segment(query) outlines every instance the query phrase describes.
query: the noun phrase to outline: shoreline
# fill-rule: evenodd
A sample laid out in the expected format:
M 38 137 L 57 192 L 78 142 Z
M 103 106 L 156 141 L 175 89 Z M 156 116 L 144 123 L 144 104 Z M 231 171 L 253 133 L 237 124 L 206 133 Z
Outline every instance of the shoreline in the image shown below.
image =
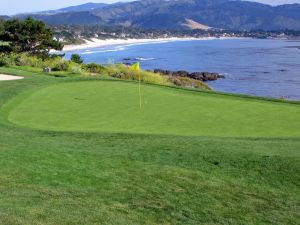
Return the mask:
M 75 45 L 66 45 L 61 52 L 71 52 L 69 51 L 84 50 L 94 48 L 105 47 L 117 45 L 130 44 L 138 44 L 159 43 L 171 42 L 180 41 L 190 41 L 201 40 L 230 39 L 237 39 L 235 38 L 218 38 L 214 37 L 204 38 L 191 38 L 193 37 L 187 38 L 178 38 L 174 37 L 170 38 L 164 38 L 144 39 L 104 39 L 106 40 L 94 38 L 90 40 L 83 39 L 87 43 Z M 54 52 L 59 52 L 61 51 L 51 51 Z
M 172 42 L 183 41 L 195 41 L 216 40 L 241 39 L 252 39 L 254 38 L 244 37 L 204 37 L 200 38 L 188 37 L 183 38 L 179 37 L 170 37 L 166 38 L 155 38 L 133 39 L 103 39 L 93 38 L 89 40 L 88 39 L 84 39 L 82 40 L 86 43 L 80 44 L 65 45 L 62 51 L 51 50 L 50 53 L 69 52 L 81 50 L 85 50 L 95 48 L 107 47 L 111 46 L 124 45 L 137 45 L 141 44 L 162 43 Z M 290 39 L 282 39 L 272 38 L 268 40 L 292 40 Z

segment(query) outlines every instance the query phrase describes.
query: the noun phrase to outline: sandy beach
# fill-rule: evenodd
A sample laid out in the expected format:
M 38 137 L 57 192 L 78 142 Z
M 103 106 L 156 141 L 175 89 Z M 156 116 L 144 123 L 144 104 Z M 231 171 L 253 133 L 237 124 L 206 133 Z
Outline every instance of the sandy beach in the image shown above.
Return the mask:
M 9 75 L 0 74 L 0 81 L 16 80 L 19 80 L 25 78 L 23 77 L 17 76 L 13 76 Z
M 90 40 L 84 40 L 86 43 L 78 45 L 66 45 L 63 50 L 65 52 L 78 50 L 91 49 L 89 48 L 104 47 L 113 45 L 134 44 L 138 44 L 155 43 L 170 42 L 175 41 L 179 41 L 200 40 L 205 40 L 216 39 L 214 38 L 179 38 L 173 37 L 171 38 L 167 38 L 147 39 L 105 39 L 105 40 L 94 38 Z

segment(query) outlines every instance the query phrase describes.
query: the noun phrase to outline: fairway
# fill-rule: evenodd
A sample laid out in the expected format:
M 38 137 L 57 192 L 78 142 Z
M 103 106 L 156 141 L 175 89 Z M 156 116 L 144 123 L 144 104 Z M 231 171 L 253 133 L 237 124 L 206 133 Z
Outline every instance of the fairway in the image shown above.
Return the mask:
M 70 82 L 51 85 L 34 92 L 22 101 L 14 106 L 8 117 L 9 121 L 22 126 L 44 130 L 67 131 L 86 131 L 114 133 L 131 133 L 197 136 L 242 137 L 300 137 L 300 105 L 232 96 L 193 91 L 149 85 L 142 85 L 143 107 L 139 110 L 138 87 L 135 83 L 118 81 L 83 81 L 81 82 Z

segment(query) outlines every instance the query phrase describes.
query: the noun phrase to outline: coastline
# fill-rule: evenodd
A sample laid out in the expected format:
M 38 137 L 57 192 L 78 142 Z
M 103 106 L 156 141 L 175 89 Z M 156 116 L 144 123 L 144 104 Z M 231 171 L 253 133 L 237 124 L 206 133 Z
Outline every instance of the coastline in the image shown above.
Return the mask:
M 244 37 L 205 37 L 201 38 L 187 37 L 170 37 L 166 38 L 156 38 L 134 39 L 103 39 L 93 38 L 89 40 L 87 39 L 83 39 L 84 43 L 83 44 L 65 45 L 62 51 L 51 50 L 50 53 L 66 52 L 70 52 L 79 50 L 83 50 L 95 48 L 106 47 L 117 45 L 136 45 L 141 44 L 162 43 L 170 42 L 185 41 L 193 41 L 214 40 L 218 40 L 239 39 L 252 39 L 254 38 Z M 289 40 L 291 39 L 277 38 L 272 38 L 268 40 Z
M 205 40 L 224 39 L 233 39 L 231 38 L 217 38 L 213 37 L 205 38 L 191 38 L 193 37 L 187 38 L 182 38 L 172 37 L 170 38 L 166 38 L 146 39 L 105 39 L 105 40 L 94 38 L 90 40 L 83 40 L 87 43 L 76 45 L 67 45 L 63 48 L 62 52 L 67 52 L 79 50 L 83 50 L 93 48 L 104 47 L 116 45 L 131 44 L 142 44 L 155 43 L 159 43 L 181 41 Z M 56 52 L 58 51 L 54 51 L 52 52 Z

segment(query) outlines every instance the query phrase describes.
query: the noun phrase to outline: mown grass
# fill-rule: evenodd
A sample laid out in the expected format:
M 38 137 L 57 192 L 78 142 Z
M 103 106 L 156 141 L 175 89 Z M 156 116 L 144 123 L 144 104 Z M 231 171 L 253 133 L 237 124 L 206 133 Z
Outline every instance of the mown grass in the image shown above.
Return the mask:
M 11 122 L 32 128 L 61 131 L 95 131 L 119 133 L 170 134 L 194 136 L 247 137 L 300 137 L 300 106 L 295 104 L 267 102 L 254 99 L 247 99 L 229 96 L 224 96 L 170 88 L 147 85 L 142 85 L 143 107 L 139 108 L 138 86 L 134 83 L 125 83 L 121 81 L 108 81 L 72 82 L 49 86 L 32 93 L 19 104 L 10 104 L 15 105 L 11 111 L 8 118 Z
M 0 82 L 0 162 L 0 224 L 173 224 L 298 224 L 299 220 L 300 148 L 300 138 L 231 138 L 175 135 L 113 134 L 109 132 L 75 132 L 36 130 L 9 123 L 6 118 L 7 112 L 3 113 L 3 105 L 21 93 L 51 85 L 83 79 L 76 77 L 54 77 L 11 69 L 0 68 L 0 72 L 22 75 L 27 78 L 19 81 Z M 262 104 L 282 104 L 282 103 L 258 101 Z M 212 97 L 206 93 L 197 93 L 202 96 Z M 300 117 L 296 115 L 293 120 L 298 121 Z M 238 97 L 238 101 L 244 101 Z M 250 102 L 245 98 L 245 102 Z

